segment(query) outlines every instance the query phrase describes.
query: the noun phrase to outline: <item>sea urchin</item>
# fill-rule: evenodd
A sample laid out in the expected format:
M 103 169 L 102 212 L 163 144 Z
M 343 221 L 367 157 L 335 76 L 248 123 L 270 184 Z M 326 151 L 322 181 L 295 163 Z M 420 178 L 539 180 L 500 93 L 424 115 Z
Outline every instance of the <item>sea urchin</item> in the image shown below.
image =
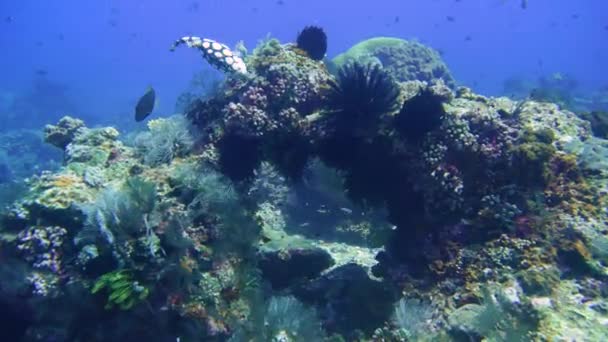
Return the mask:
M 298 34 L 297 41 L 297 47 L 302 50 L 306 52 L 311 59 L 316 60 L 322 60 L 326 54 L 327 48 L 327 37 L 323 29 L 319 27 L 315 26 L 307 26 Z

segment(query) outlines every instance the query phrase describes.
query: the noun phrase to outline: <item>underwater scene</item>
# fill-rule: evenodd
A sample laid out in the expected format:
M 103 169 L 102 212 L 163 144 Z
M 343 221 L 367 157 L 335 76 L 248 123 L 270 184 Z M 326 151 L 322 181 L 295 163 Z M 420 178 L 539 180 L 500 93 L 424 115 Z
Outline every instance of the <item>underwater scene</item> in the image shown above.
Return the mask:
M 0 341 L 303 342 L 508 341 L 608 341 L 608 3 L 604 0 L 404 0 L 355 1 L 335 0 L 189 0 L 1 1 L 0 10 Z

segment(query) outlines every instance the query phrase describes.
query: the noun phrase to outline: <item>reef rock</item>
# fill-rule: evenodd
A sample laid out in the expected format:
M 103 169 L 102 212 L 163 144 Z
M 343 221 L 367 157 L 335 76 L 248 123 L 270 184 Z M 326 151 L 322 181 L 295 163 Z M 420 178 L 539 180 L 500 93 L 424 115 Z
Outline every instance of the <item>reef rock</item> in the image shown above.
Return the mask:
M 480 335 L 477 331 L 477 327 L 476 323 L 478 318 L 482 313 L 484 309 L 483 305 L 473 304 L 466 304 L 451 313 L 448 317 L 448 321 L 450 329 L 450 333 L 454 335 L 454 337 L 459 338 L 463 340 L 467 340 L 474 337 L 480 339 Z
M 70 142 L 74 139 L 79 129 L 85 126 L 83 121 L 69 116 L 65 116 L 55 125 L 46 125 L 44 129 L 44 140 L 48 143 L 57 147 L 61 149 L 65 149 Z
M 320 275 L 322 271 L 330 267 L 334 262 L 329 253 L 322 248 L 297 248 L 273 250 L 264 250 L 259 253 L 259 265 L 262 271 L 264 278 L 270 281 L 274 289 L 279 289 L 284 288 L 298 281 L 315 278 Z
M 359 265 L 352 263 L 334 269 L 321 277 L 298 287 L 294 291 L 296 296 L 305 302 L 313 303 L 325 309 L 320 313 L 325 322 L 331 322 L 330 330 L 345 332 L 359 329 L 369 332 L 390 318 L 392 305 L 396 296 L 391 286 L 387 283 L 371 278 L 365 269 Z

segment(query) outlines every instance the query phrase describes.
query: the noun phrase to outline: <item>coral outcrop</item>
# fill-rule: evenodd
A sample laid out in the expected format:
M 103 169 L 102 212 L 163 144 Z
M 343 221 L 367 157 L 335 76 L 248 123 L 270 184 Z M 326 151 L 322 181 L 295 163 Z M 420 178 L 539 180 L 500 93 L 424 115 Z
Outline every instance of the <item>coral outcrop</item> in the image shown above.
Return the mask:
M 361 63 L 376 63 L 380 65 L 392 75 L 400 82 L 413 81 L 417 80 L 432 83 L 440 79 L 451 88 L 455 88 L 455 82 L 446 65 L 442 60 L 438 52 L 422 44 L 415 41 L 409 41 L 396 38 L 386 37 L 376 37 L 361 42 L 352 47 L 347 51 L 335 57 L 332 61 L 338 68 L 350 62 L 357 61 Z
M 201 341 L 250 340 L 259 341 L 502 340 L 606 340 L 608 266 L 606 140 L 593 136 L 590 123 L 551 103 L 485 97 L 455 86 L 445 67 L 432 50 L 399 40 L 376 39 L 362 43 L 337 60 L 341 64 L 355 60 L 373 64 L 347 64 L 336 77 L 329 73 L 323 62 L 302 53 L 296 46 L 266 39 L 245 60 L 248 75 L 229 74 L 212 96 L 192 102 L 184 116 L 153 120 L 132 146 L 121 142 L 116 128 L 89 128 L 69 117 L 46 129 L 47 141 L 65 151 L 65 166 L 30 178 L 28 191 L 0 219 L 0 275 L 3 279 L 1 299 L 24 340 L 100 340 Z M 19 313 L 5 292 L 22 300 L 23 309 Z M 353 108 L 351 99 L 363 101 Z

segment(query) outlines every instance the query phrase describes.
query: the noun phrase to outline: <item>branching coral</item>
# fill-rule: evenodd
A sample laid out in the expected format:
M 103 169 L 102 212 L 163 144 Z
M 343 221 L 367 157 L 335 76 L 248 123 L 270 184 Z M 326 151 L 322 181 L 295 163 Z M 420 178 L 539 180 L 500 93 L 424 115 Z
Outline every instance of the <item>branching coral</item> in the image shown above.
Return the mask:
M 32 285 L 34 293 L 41 296 L 47 296 L 52 294 L 56 290 L 59 283 L 59 276 L 64 272 L 63 263 L 64 250 L 68 232 L 65 228 L 54 226 L 32 226 L 20 232 L 17 238 L 17 249 L 23 257 L 37 271 L 32 273 L 28 276 L 28 280 Z

